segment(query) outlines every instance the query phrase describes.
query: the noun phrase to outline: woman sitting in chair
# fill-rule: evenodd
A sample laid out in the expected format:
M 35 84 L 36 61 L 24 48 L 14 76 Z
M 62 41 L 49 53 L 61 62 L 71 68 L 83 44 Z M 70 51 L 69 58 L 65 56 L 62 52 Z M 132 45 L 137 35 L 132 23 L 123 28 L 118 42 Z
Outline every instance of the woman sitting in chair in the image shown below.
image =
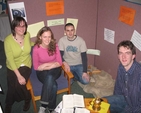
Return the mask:
M 57 86 L 56 79 L 58 79 L 60 77 L 61 73 L 61 69 L 62 61 L 60 53 L 58 46 L 55 41 L 53 33 L 50 28 L 45 26 L 46 27 L 41 28 L 38 33 L 37 35 L 37 39 L 34 46 L 32 55 L 33 59 L 33 64 L 34 68 L 36 71 L 37 76 L 39 80 L 39 81 L 43 83 L 41 95 L 41 106 L 38 113 L 45 113 L 46 110 L 48 110 L 48 112 L 54 113 L 53 109 L 54 110 L 56 106 Z

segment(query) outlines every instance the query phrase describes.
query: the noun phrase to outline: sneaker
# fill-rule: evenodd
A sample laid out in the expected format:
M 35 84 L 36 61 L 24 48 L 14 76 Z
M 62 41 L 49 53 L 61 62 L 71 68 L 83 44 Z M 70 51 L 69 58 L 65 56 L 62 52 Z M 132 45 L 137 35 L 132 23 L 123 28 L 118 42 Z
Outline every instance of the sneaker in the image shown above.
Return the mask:
M 38 113 L 45 113 L 46 108 L 42 107 L 40 107 Z

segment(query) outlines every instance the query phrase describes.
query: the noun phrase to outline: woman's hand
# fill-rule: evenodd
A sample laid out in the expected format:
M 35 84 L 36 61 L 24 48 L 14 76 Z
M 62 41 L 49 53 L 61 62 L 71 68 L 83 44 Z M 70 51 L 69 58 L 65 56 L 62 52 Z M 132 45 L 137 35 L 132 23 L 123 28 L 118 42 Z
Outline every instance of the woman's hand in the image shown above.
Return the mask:
M 18 83 L 19 81 L 20 85 L 25 85 L 26 83 L 26 82 L 25 78 L 21 75 L 21 76 L 16 77 L 18 78 Z
M 46 65 L 40 65 L 38 68 L 39 71 L 43 71 L 45 66 Z
M 20 85 L 25 85 L 26 84 L 26 80 L 25 79 L 20 73 L 18 69 L 15 69 L 14 71 L 17 77 L 18 81 Z
M 61 65 L 57 62 L 51 62 L 49 63 L 45 63 L 40 65 L 38 68 L 39 71 L 48 70 L 59 67 Z

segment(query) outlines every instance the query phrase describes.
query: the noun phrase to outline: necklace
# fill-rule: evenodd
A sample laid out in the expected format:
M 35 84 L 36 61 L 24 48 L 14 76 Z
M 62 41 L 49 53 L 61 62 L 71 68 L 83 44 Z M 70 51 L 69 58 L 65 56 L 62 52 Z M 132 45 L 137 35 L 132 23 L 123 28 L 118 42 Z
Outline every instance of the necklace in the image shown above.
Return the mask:
M 22 44 L 23 38 L 21 41 L 17 41 L 19 40 L 15 37 L 14 38 L 18 43 Z
M 17 42 L 18 42 L 17 38 L 14 37 Z M 20 44 L 23 42 L 19 41 Z

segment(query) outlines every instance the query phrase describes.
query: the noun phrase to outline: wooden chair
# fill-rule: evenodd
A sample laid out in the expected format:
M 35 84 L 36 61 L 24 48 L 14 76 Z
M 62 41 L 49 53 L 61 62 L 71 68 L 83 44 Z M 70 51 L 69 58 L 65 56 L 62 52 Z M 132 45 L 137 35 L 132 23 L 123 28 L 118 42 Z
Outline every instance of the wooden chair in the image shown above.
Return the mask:
M 37 113 L 36 101 L 39 100 L 40 100 L 41 90 L 42 88 L 42 84 L 37 78 L 35 70 L 32 67 L 32 72 L 30 78 L 27 83 L 27 85 L 26 85 L 28 90 L 30 91 L 32 99 L 32 101 L 35 113 Z M 65 68 L 63 64 L 62 67 L 61 66 L 63 73 L 59 79 L 57 80 L 58 84 L 58 89 L 57 94 L 59 94 L 63 92 L 67 92 L 68 94 L 72 91 L 70 91 L 71 79 L 74 77 L 72 73 L 71 72 L 67 72 L 66 73 Z M 100 56 L 100 51 L 96 49 L 88 49 L 87 52 L 87 54 L 96 55 Z M 91 72 L 88 72 L 90 76 L 91 75 L 95 73 L 99 73 L 102 71 L 98 70 L 95 70 Z M 68 86 L 66 87 L 62 87 L 61 83 L 62 84 L 63 82 L 63 86 Z M 88 66 L 88 70 L 90 67 L 91 66 Z
M 36 105 L 36 101 L 39 100 L 40 100 L 41 91 L 42 87 L 42 84 L 38 79 L 36 75 L 36 73 L 34 69 L 32 67 L 32 72 L 30 78 L 27 83 L 27 85 L 26 85 L 28 90 L 30 91 L 33 105 L 34 109 L 34 113 L 37 113 L 38 111 Z M 63 65 L 62 66 L 62 72 L 61 76 L 57 79 L 58 87 L 57 95 L 58 94 L 63 92 L 67 92 L 68 94 L 72 91 L 70 91 L 71 79 L 73 78 L 73 74 L 70 72 L 66 72 Z

